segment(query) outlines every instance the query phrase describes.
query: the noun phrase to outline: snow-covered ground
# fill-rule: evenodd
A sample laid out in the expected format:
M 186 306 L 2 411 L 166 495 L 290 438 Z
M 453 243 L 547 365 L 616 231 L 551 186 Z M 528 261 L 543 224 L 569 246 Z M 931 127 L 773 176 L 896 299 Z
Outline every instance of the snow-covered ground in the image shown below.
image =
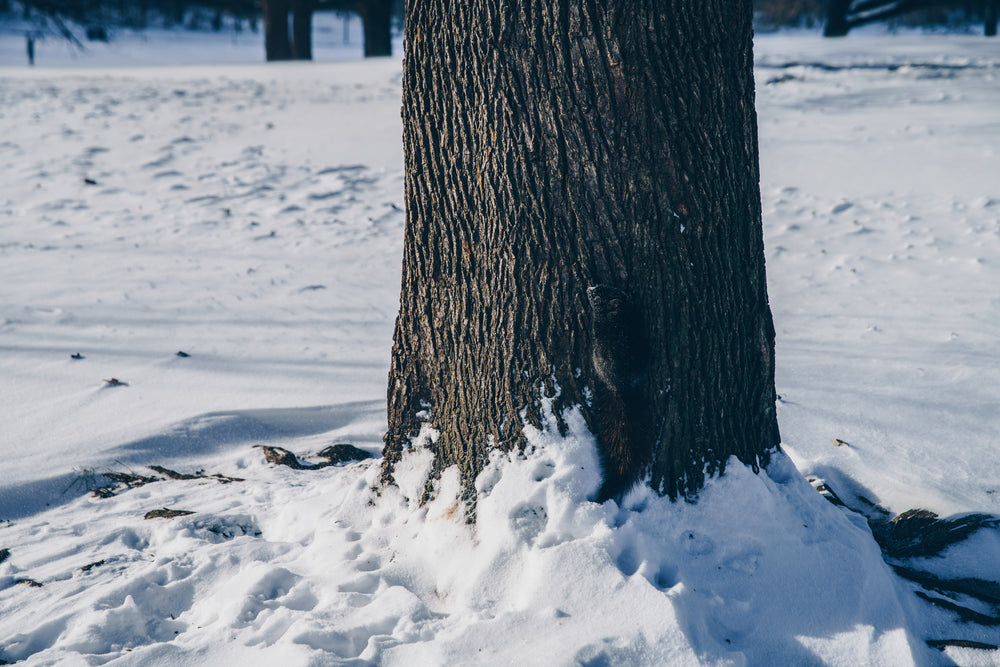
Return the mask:
M 384 421 L 385 382 L 398 292 L 403 218 L 399 61 L 138 68 L 135 45 L 51 58 L 52 67 L 25 68 L 11 35 L 0 42 L 0 239 L 0 659 L 38 664 L 541 664 L 1000 664 L 997 651 L 928 648 L 925 639 L 963 639 L 1000 644 L 998 628 L 956 623 L 956 614 L 925 602 L 886 566 L 864 520 L 825 501 L 802 477 L 821 476 L 841 495 L 864 496 L 896 513 L 918 506 L 945 515 L 976 510 L 1000 515 L 1000 461 L 993 451 L 1000 429 L 1000 53 L 995 42 L 978 37 L 861 35 L 842 40 L 777 33 L 756 41 L 762 189 L 770 293 L 777 331 L 779 418 L 786 453 L 759 477 L 735 464 L 691 506 L 636 492 L 621 506 L 586 502 L 599 480 L 592 441 L 579 424 L 566 440 L 539 431 L 525 457 L 498 457 L 480 479 L 479 525 L 462 522 L 455 474 L 445 473 L 435 502 L 416 505 L 428 458 L 416 449 L 398 475 L 399 488 L 378 489 L 378 459 L 307 470 L 270 465 L 258 445 L 285 448 L 310 461 L 326 445 L 348 441 L 378 456 Z M 1000 534 L 986 529 L 945 555 L 915 563 L 942 576 L 1000 580 Z M 152 475 L 148 465 L 241 478 L 161 479 L 104 499 L 88 494 L 107 471 Z M 210 62 L 259 62 L 259 41 L 236 57 L 222 45 Z M 142 518 L 159 507 L 195 512 L 175 518 Z

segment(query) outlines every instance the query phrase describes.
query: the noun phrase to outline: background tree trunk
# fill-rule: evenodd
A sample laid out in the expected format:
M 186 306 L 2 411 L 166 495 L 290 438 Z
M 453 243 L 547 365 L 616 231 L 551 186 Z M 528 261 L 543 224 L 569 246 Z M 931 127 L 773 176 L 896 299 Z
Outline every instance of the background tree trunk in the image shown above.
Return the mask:
M 751 4 L 729 0 L 600 0 L 554 3 L 543 0 L 407 1 L 403 105 L 407 211 L 401 299 L 390 370 L 384 479 L 425 422 L 437 429 L 435 470 L 457 463 L 472 501 L 471 485 L 493 448 L 508 450 L 523 444 L 523 421 L 538 425 L 548 397 L 558 418 L 564 408 L 578 405 L 598 439 L 612 485 L 600 495 L 613 497 L 639 473 L 650 472 L 652 488 L 671 497 L 692 494 L 733 455 L 756 468 L 778 444 L 773 377 L 773 329 L 765 285 L 752 70 Z M 621 479 L 614 480 L 616 427 L 623 427 L 635 456 Z M 587 288 L 601 285 L 615 306 L 608 310 Z
M 288 0 L 262 0 L 262 10 L 265 32 L 265 52 L 267 61 L 273 61 L 288 60 L 292 58 L 291 46 L 289 38 L 288 13 L 289 9 Z
M 992 37 L 997 35 L 998 14 L 1000 14 L 1000 0 L 985 0 L 984 17 L 984 32 L 985 36 Z
M 312 60 L 312 28 L 313 0 L 292 0 L 292 33 L 293 37 L 292 46 L 293 58 L 301 60 Z
M 359 0 L 357 7 L 358 14 L 362 18 L 364 39 L 364 57 L 370 57 L 391 56 L 391 23 L 393 0 Z
M 826 19 L 823 32 L 824 37 L 842 37 L 847 35 L 850 27 L 847 20 L 847 15 L 851 4 L 851 0 L 827 0 Z

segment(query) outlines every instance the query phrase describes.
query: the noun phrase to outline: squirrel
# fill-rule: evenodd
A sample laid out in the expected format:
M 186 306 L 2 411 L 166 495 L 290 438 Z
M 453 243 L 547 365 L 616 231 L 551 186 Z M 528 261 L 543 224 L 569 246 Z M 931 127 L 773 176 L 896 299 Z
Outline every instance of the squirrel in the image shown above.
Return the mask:
M 587 293 L 592 313 L 592 360 L 595 377 L 592 406 L 599 451 L 604 474 L 604 481 L 595 499 L 598 503 L 613 498 L 619 501 L 640 479 L 651 459 L 651 431 L 649 424 L 647 400 L 641 389 L 648 372 L 648 351 L 642 331 L 641 319 L 624 291 L 605 285 L 588 287 Z

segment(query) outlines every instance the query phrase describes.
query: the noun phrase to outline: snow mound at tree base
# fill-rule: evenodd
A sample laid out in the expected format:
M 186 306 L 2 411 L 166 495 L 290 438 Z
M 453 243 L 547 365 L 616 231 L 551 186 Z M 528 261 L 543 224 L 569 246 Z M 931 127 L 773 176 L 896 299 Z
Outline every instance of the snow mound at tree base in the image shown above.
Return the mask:
M 158 481 L 108 499 L 86 498 L 0 529 L 0 542 L 12 552 L 0 568 L 0 658 L 42 664 L 236 664 L 668 664 L 906 664 L 940 657 L 911 636 L 900 600 L 906 592 L 888 570 L 864 522 L 846 515 L 820 497 L 780 452 L 766 473 L 755 474 L 734 460 L 723 477 L 710 480 L 697 503 L 673 503 L 644 488 L 632 492 L 621 506 L 588 502 L 601 480 L 595 446 L 579 415 L 568 414 L 571 436 L 562 439 L 551 429 L 529 432 L 529 447 L 524 454 L 496 455 L 478 481 L 478 524 L 465 524 L 457 470 L 447 469 L 436 483 L 436 498 L 422 506 L 418 503 L 431 462 L 428 450 L 416 448 L 405 456 L 397 475 L 398 487 L 378 488 L 379 460 L 309 471 L 269 466 L 257 450 L 211 462 L 211 468 L 235 472 L 246 481 L 223 485 L 202 479 Z M 149 508 L 194 509 L 196 513 L 171 519 L 142 519 Z M 286 441 L 284 445 L 305 455 L 314 438 Z M 41 589 L 15 584 L 21 577 L 40 581 Z

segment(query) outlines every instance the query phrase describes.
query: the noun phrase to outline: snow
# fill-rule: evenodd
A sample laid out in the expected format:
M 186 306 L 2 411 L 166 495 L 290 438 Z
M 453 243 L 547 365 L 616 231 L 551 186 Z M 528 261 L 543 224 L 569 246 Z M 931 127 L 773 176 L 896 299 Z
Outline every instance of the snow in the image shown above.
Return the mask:
M 997 168 L 1000 57 L 993 42 L 972 36 L 854 36 L 840 41 L 783 32 L 757 38 L 757 90 L 767 268 L 776 327 L 778 408 L 784 452 L 759 476 L 735 462 L 692 503 L 670 503 L 640 488 L 619 504 L 588 502 L 601 479 L 593 441 L 574 412 L 567 437 L 533 429 L 523 455 L 496 455 L 477 481 L 477 526 L 466 525 L 456 470 L 444 471 L 431 502 L 420 505 L 431 460 L 419 443 L 403 458 L 393 488 L 378 485 L 391 331 L 397 305 L 403 217 L 399 60 L 262 65 L 258 42 L 200 37 L 208 65 L 176 66 L 168 40 L 153 33 L 72 56 L 38 48 L 40 68 L 23 67 L 23 36 L 0 36 L 0 41 L 0 295 L 0 550 L 0 658 L 34 665 L 617 664 L 1000 664 L 998 653 L 966 648 L 930 649 L 925 639 L 961 638 L 998 644 L 996 629 L 957 623 L 954 614 L 926 603 L 886 565 L 863 518 L 829 504 L 803 477 L 821 477 L 841 495 L 863 495 L 896 513 L 922 506 L 943 515 L 974 511 L 1000 514 L 1000 466 L 994 453 L 1000 398 L 1000 361 L 993 340 L 1000 329 L 1000 187 Z M 1000 533 L 986 529 L 939 557 L 910 563 L 943 576 L 1000 579 Z M 354 443 L 374 459 L 300 471 L 267 463 L 258 445 L 288 448 L 303 459 L 337 441 Z M 89 493 L 110 471 L 152 475 L 151 464 L 201 476 L 154 481 L 101 499 Z M 195 512 L 174 518 L 142 518 L 160 507 Z
M 113 28 L 108 31 L 109 41 L 88 41 L 79 36 L 82 47 L 71 43 L 48 31 L 39 32 L 37 27 L 10 14 L 0 17 L 0 66 L 27 65 L 26 35 L 30 33 L 39 35 L 35 42 L 35 64 L 40 67 L 69 67 L 73 68 L 198 65 L 244 64 L 265 61 L 264 38 L 261 21 L 256 32 L 250 30 L 246 22 L 241 23 L 241 30 L 237 30 L 230 20 L 226 20 L 221 31 L 152 27 L 139 31 L 126 28 Z M 355 60 L 363 56 L 363 28 L 359 17 L 354 14 L 340 15 L 336 13 L 321 11 L 313 14 L 313 59 L 318 62 Z M 393 53 L 402 53 L 402 36 L 397 32 L 393 37 Z

